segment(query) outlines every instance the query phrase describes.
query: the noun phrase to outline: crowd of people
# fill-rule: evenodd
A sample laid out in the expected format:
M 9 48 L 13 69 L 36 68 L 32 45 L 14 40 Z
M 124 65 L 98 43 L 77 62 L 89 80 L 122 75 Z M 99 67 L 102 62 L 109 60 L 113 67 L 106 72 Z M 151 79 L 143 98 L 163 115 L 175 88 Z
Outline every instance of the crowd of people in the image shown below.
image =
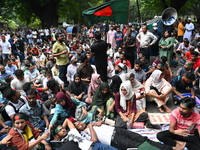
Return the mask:
M 48 150 L 68 149 L 97 150 L 127 150 L 127 148 L 137 148 L 143 150 L 147 147 L 152 149 L 171 150 L 180 150 L 186 147 L 191 150 L 200 148 L 199 140 L 200 130 L 200 118 L 198 113 L 194 112 L 194 108 L 198 102 L 200 95 L 199 87 L 200 67 L 200 25 L 194 25 L 190 18 L 180 20 L 177 25 L 174 25 L 168 30 L 159 33 L 157 22 L 153 24 L 151 30 L 145 23 L 140 27 L 133 24 L 125 25 L 99 23 L 89 28 L 84 25 L 78 25 L 75 27 L 78 33 L 68 34 L 65 29 L 61 29 L 51 26 L 51 28 L 41 28 L 37 30 L 29 28 L 16 30 L 13 34 L 4 29 L 1 33 L 0 50 L 0 111 L 1 115 L 0 124 L 0 145 L 2 149 L 37 150 L 35 149 Z M 161 113 L 171 113 L 169 130 L 157 133 L 157 137 L 163 144 L 152 141 L 147 138 L 128 130 L 132 128 L 151 128 L 160 130 L 161 126 L 152 124 L 148 117 L 148 113 L 146 107 L 147 102 L 156 102 L 156 109 Z M 180 106 L 172 111 L 167 105 L 167 101 L 172 101 Z M 172 72 L 172 67 L 177 67 L 179 62 L 181 65 L 177 72 Z

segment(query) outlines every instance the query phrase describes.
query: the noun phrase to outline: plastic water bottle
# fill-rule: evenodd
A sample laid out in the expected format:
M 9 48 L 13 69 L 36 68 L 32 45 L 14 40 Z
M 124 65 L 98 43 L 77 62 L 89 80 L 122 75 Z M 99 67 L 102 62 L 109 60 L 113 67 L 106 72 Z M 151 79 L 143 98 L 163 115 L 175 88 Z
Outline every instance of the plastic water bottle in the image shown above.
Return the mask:
M 129 118 L 126 124 L 127 125 L 127 129 L 131 129 L 130 120 Z
M 49 132 L 49 129 L 47 128 L 45 128 L 44 133 Z M 50 139 L 50 135 L 49 135 L 46 140 L 49 141 Z

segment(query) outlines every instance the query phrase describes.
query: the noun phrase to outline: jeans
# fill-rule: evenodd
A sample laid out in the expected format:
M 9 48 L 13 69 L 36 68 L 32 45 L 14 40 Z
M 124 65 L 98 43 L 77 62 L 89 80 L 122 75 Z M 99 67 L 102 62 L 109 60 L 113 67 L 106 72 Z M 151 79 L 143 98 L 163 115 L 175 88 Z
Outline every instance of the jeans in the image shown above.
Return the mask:
M 116 53 L 118 49 L 118 48 L 122 46 L 123 40 L 119 40 L 117 41 L 116 42 L 117 46 Z
M 59 73 L 59 77 L 65 84 L 66 86 L 67 82 L 67 76 L 66 78 L 67 70 L 67 66 L 69 65 L 58 65 Z
M 21 63 L 24 59 L 24 54 L 15 50 L 14 49 L 12 53 L 15 55 L 19 56 Z
M 93 150 L 118 150 L 118 149 L 108 145 L 100 143 L 96 142 L 98 143 L 95 143 L 92 149 Z
M 12 127 L 12 121 L 11 120 L 9 121 L 4 122 L 7 126 Z M 7 136 L 7 132 L 6 134 L 0 134 L 0 140 L 1 140 L 5 137 Z M 0 126 L 0 130 L 4 129 L 3 128 L 3 126 Z
M 2 62 L 5 67 L 6 65 L 6 61 L 5 63 L 6 59 L 10 58 L 9 57 L 9 54 L 6 54 L 2 53 Z
M 143 52 L 145 56 L 146 59 L 149 60 L 150 60 L 150 47 L 146 48 L 140 48 L 140 52 Z
M 157 135 L 157 139 L 168 145 L 175 146 L 176 144 L 175 140 L 180 141 L 186 142 L 186 147 L 190 150 L 199 150 L 200 148 L 200 140 L 198 134 L 198 133 L 197 129 L 194 135 L 190 135 L 186 137 L 171 133 L 169 130 L 167 130 L 165 131 L 159 132 Z

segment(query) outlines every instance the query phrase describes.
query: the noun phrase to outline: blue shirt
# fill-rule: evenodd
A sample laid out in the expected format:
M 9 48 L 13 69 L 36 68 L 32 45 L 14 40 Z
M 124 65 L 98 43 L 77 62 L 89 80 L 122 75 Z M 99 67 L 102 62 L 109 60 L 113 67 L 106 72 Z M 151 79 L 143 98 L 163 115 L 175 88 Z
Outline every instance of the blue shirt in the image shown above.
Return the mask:
M 11 72 L 12 71 L 6 70 L 4 74 L 2 75 L 0 71 L 0 79 L 5 81 L 5 78 L 8 76 L 13 76 L 13 73 Z
M 40 74 L 38 70 L 36 69 L 35 68 L 31 74 L 30 70 L 26 70 L 24 73 L 30 76 L 31 80 L 34 79 Z
M 30 107 L 28 103 L 24 104 L 20 109 L 19 112 L 25 113 L 28 117 L 28 121 L 35 127 L 36 127 L 43 121 L 43 117 L 48 114 L 46 113 L 43 105 L 41 101 L 40 100 L 36 100 L 36 106 L 34 107 Z
M 11 66 L 10 68 L 7 64 L 5 68 L 5 69 L 10 71 L 10 73 L 11 71 L 13 75 L 14 73 L 17 69 L 17 66 L 15 65 L 11 65 Z

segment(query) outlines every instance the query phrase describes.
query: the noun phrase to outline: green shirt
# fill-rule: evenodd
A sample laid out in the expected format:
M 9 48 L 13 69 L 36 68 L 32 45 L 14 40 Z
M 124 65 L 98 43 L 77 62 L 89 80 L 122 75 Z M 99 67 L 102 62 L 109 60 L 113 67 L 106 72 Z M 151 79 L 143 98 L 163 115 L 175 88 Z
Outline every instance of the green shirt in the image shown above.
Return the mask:
M 67 50 L 67 47 L 65 43 L 64 42 L 60 43 L 59 42 L 55 42 L 52 49 L 52 52 L 56 54 L 56 53 L 60 53 L 65 50 Z M 61 55 L 56 57 L 56 64 L 59 65 L 66 65 L 68 62 L 68 54 L 63 54 Z

